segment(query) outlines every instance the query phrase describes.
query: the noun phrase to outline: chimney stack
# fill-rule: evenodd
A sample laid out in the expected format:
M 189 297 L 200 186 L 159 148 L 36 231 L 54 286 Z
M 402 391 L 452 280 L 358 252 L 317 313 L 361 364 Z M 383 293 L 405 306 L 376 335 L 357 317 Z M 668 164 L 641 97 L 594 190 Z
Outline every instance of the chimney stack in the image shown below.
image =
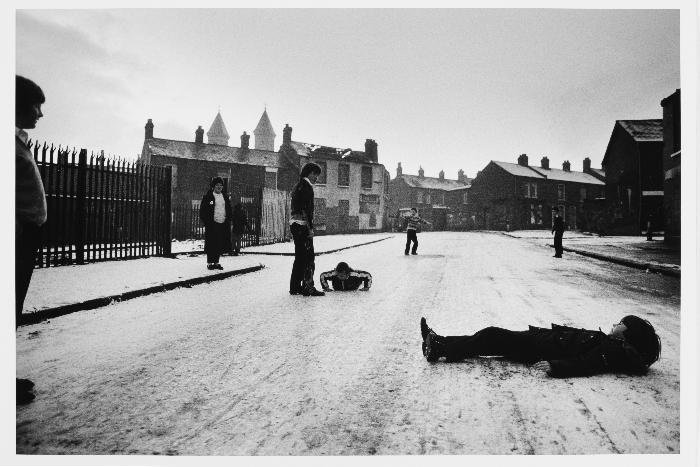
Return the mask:
M 204 131 L 201 125 L 200 125 L 195 132 L 195 143 L 203 144 L 203 141 Z
M 461 168 L 458 172 L 458 175 L 457 180 L 460 182 L 465 183 L 465 175 L 463 170 Z
M 249 135 L 244 131 L 240 138 L 241 138 L 241 149 L 248 150 L 249 148 L 249 143 L 250 135 Z
M 423 171 L 422 166 L 419 166 L 419 169 L 418 174 L 419 178 L 424 178 L 424 169 Z
M 541 160 L 541 167 L 548 170 L 550 169 L 549 164 L 549 160 L 545 155 Z
M 586 157 L 583 161 L 583 172 L 586 173 L 590 172 L 591 170 L 591 162 L 590 158 Z
M 518 158 L 518 163 L 519 165 L 527 167 L 528 165 L 528 158 L 526 154 L 521 154 Z
M 154 126 L 152 121 L 153 120 L 149 118 L 145 126 L 145 139 L 152 139 L 153 137 L 153 130 Z
M 283 145 L 291 145 L 291 141 L 292 129 L 288 124 L 285 124 L 285 126 L 283 130 Z
M 377 149 L 377 143 L 372 139 L 366 139 L 365 144 L 365 156 L 370 160 L 374 162 L 378 162 Z
M 396 176 L 397 178 L 402 176 L 402 169 L 401 162 L 398 162 L 398 165 L 396 171 Z
M 443 170 L 442 169 L 439 173 L 439 179 L 442 181 L 444 181 L 444 178 L 445 174 Z
M 562 167 L 564 171 L 569 172 L 570 172 L 570 162 L 567 160 L 563 162 Z

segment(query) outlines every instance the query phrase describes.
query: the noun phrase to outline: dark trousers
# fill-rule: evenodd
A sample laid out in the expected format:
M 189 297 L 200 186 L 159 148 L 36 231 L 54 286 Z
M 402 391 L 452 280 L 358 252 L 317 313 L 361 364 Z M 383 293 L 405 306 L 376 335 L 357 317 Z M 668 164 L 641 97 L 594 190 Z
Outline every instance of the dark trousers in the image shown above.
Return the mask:
M 459 336 L 447 336 L 441 339 L 444 344 L 444 354 L 448 360 L 457 361 L 472 357 L 483 356 L 502 356 L 517 361 L 530 363 L 544 358 L 532 331 L 513 331 L 497 327 L 487 327 L 477 332 L 473 335 Z
M 207 232 L 207 243 L 206 247 L 207 261 L 209 263 L 218 263 L 221 255 L 226 249 L 226 237 L 228 234 L 228 223 L 221 223 L 213 222 L 206 226 Z
M 292 234 L 295 247 L 295 256 L 290 281 L 290 291 L 299 291 L 313 289 L 314 285 L 313 277 L 315 269 L 315 255 L 313 243 L 313 238 L 309 236 L 309 230 L 307 226 L 298 224 L 291 224 L 290 229 Z
M 417 253 L 418 241 L 416 231 L 417 230 L 409 229 L 411 230 L 407 230 L 407 236 L 405 250 L 405 254 L 409 254 L 409 248 L 412 241 L 413 243 L 412 253 Z
M 41 227 L 31 224 L 22 224 L 20 228 L 16 229 L 15 246 L 15 286 L 16 308 L 16 327 L 19 323 L 28 289 L 35 265 L 37 251 L 41 240 Z
M 563 232 L 555 232 L 554 239 L 555 254 L 557 257 L 561 257 L 563 252 L 563 247 L 562 242 L 563 236 Z
M 234 232 L 233 234 L 232 232 L 232 249 L 234 253 L 236 255 L 240 253 L 242 235 L 243 234 Z

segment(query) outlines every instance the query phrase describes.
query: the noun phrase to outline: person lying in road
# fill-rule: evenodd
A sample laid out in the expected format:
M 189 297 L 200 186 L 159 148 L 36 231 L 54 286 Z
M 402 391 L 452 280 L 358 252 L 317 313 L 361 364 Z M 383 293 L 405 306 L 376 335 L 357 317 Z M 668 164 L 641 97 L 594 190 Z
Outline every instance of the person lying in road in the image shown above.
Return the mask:
M 346 262 L 340 262 L 334 270 L 323 272 L 320 276 L 320 281 L 324 291 L 330 291 L 328 281 L 330 280 L 334 290 L 341 291 L 357 290 L 360 286 L 364 284 L 363 291 L 368 290 L 372 284 L 372 278 L 371 274 L 365 271 L 357 270 L 352 269 Z
M 648 321 L 633 315 L 627 315 L 614 325 L 609 333 L 553 324 L 551 329 L 530 326 L 526 331 L 514 331 L 496 327 L 487 327 L 472 335 L 456 336 L 440 336 L 431 329 L 423 317 L 420 322 L 423 353 L 428 362 L 435 362 L 444 357 L 447 362 L 456 362 L 479 356 L 501 356 L 513 361 L 529 364 L 553 377 L 585 376 L 609 372 L 617 372 L 640 375 L 645 374 L 650 366 L 660 358 L 661 342 L 653 327 Z

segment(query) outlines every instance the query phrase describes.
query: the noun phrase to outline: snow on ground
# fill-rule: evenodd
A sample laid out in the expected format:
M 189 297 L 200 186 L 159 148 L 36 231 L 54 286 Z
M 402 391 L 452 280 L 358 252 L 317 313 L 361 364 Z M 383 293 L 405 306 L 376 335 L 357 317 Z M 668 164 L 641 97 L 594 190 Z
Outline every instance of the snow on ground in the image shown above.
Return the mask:
M 497 234 L 440 232 L 419 234 L 419 256 L 403 256 L 403 234 L 374 244 L 317 257 L 316 276 L 341 261 L 374 274 L 370 292 L 332 292 L 321 298 L 290 296 L 287 291 L 292 258 L 281 256 L 251 257 L 267 265 L 259 272 L 135 299 L 21 328 L 17 332 L 17 375 L 35 380 L 37 400 L 16 410 L 17 453 L 72 454 L 285 455 L 294 454 L 514 454 L 679 453 L 679 376 L 680 281 L 572 254 L 555 260 L 548 247 Z M 550 379 L 525 366 L 489 357 L 451 364 L 426 362 L 420 351 L 419 317 L 426 316 L 430 325 L 440 334 L 466 334 L 490 325 L 519 329 L 553 323 L 607 330 L 625 314 L 637 314 L 653 322 L 663 342 L 662 356 L 646 376 L 602 375 L 586 378 Z

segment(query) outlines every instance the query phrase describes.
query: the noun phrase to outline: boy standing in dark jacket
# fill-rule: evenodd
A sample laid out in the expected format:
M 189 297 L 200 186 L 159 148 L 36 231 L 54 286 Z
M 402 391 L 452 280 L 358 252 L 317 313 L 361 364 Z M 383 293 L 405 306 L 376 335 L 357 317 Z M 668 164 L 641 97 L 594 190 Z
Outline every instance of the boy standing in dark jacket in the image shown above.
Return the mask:
M 346 262 L 340 262 L 334 270 L 325 272 L 320 275 L 320 281 L 324 291 L 330 291 L 327 281 L 331 281 L 334 290 L 339 291 L 357 290 L 360 286 L 364 284 L 363 290 L 369 290 L 372 283 L 372 276 L 368 272 L 359 270 L 354 270 Z
M 586 330 L 552 324 L 552 329 L 529 326 L 528 331 L 513 331 L 496 327 L 487 327 L 470 336 L 439 336 L 428 326 L 424 317 L 420 319 L 423 354 L 429 362 L 434 362 L 444 356 L 449 363 L 479 356 L 502 356 L 511 360 L 529 364 L 553 377 L 584 376 L 607 372 L 621 372 L 633 374 L 645 374 L 649 366 L 659 359 L 661 348 L 660 340 L 653 327 L 648 321 L 633 315 L 627 315 L 606 334 L 601 331 Z
M 554 235 L 554 241 L 555 253 L 554 257 L 558 258 L 562 257 L 563 250 L 563 246 L 562 241 L 565 228 L 564 222 L 560 214 L 559 209 L 555 207 L 552 210 L 554 215 L 552 231 Z
M 300 175 L 300 180 L 293 189 L 291 197 L 291 211 L 290 228 L 295 247 L 295 256 L 290 281 L 289 293 L 293 295 L 300 294 L 306 296 L 324 296 L 324 292 L 319 291 L 315 288 L 313 278 L 315 268 L 313 238 L 314 193 L 313 185 L 321 172 L 320 165 L 310 162 L 303 166 Z
M 232 211 L 228 195 L 227 193 L 223 191 L 224 185 L 222 177 L 216 177 L 212 180 L 210 190 L 205 194 L 201 202 L 200 209 L 200 217 L 205 227 L 205 239 L 204 250 L 207 255 L 207 269 L 224 269 L 218 262 L 222 253 L 231 250 L 230 233 L 230 224 L 232 215 Z

